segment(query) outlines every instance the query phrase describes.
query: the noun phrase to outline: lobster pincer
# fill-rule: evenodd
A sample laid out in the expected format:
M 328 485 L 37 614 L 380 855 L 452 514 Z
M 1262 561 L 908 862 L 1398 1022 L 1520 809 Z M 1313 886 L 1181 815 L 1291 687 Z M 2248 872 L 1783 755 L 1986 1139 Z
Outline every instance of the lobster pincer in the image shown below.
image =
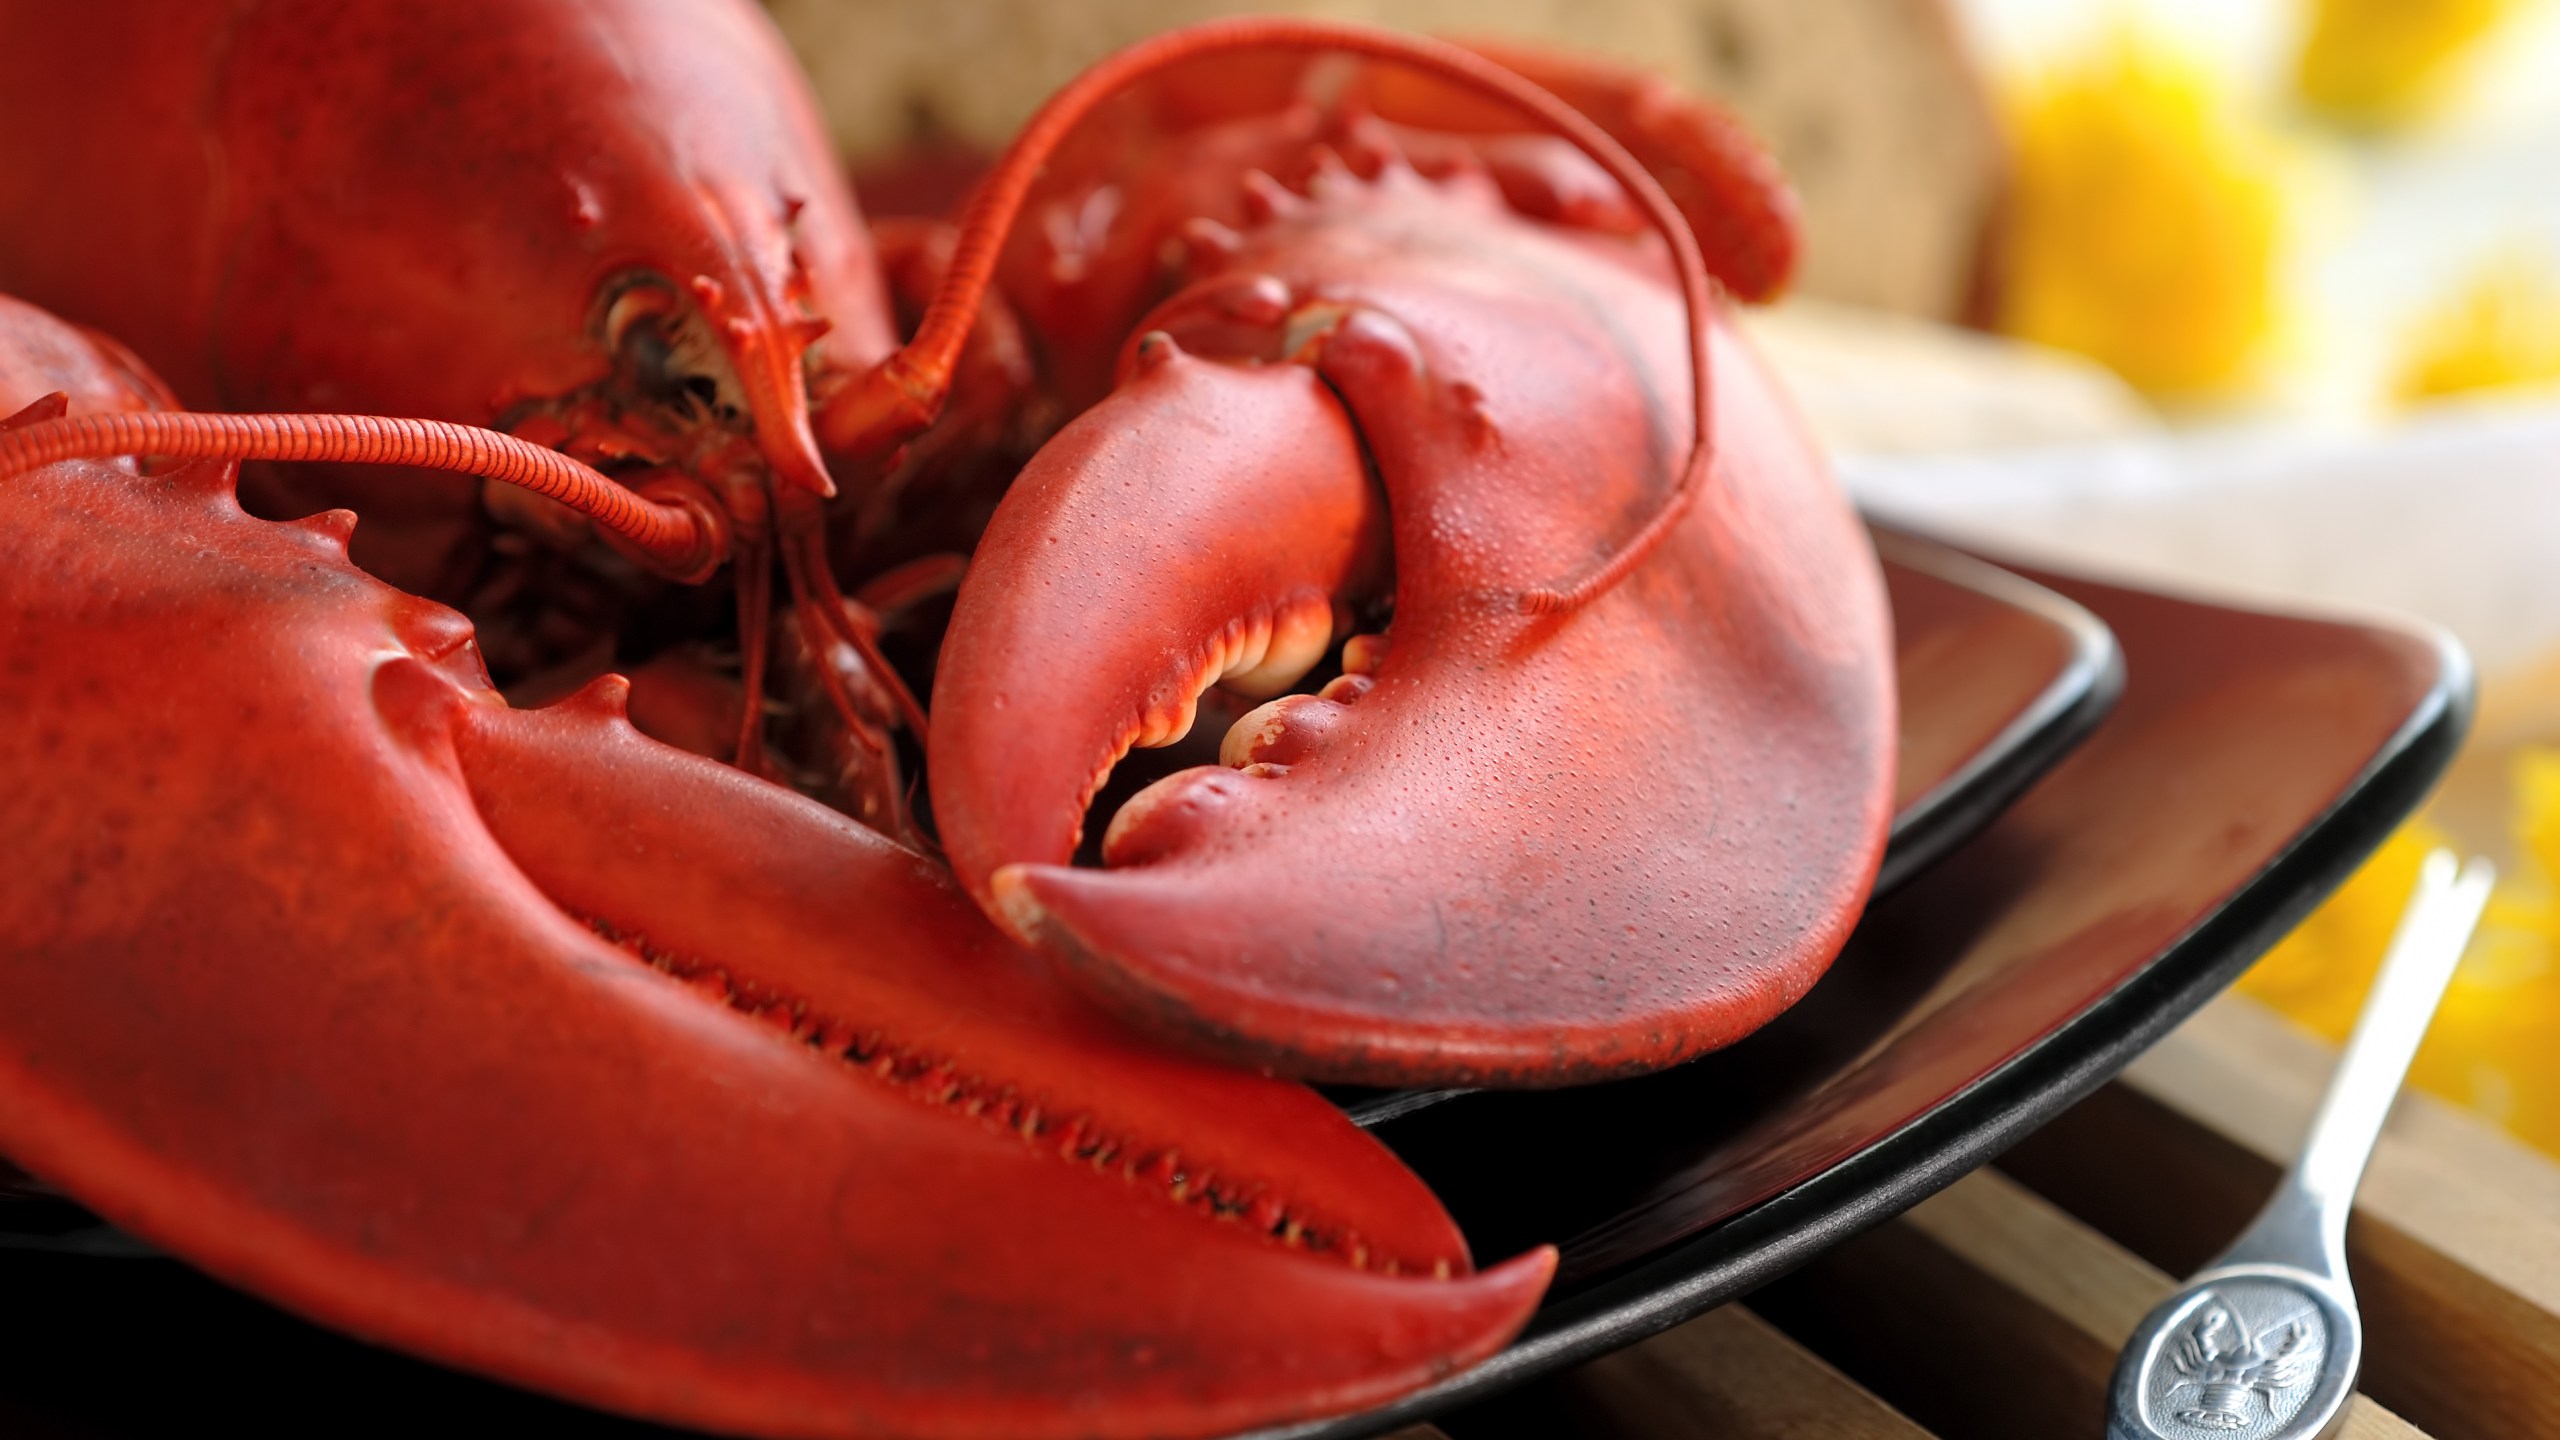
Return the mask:
M 1894 744 L 1889 629 L 1872 552 L 1799 420 L 1721 315 L 1691 287 L 1685 330 L 1676 218 L 1646 236 L 1602 232 L 1520 214 L 1482 172 L 1424 176 L 1384 145 L 1354 163 L 1316 153 L 1302 193 L 1253 171 L 1236 177 L 1250 222 L 1136 327 L 1119 389 L 1038 456 L 991 523 L 952 621 L 937 683 L 931 764 L 937 815 L 957 876 L 995 917 L 1124 1013 L 1225 1057 L 1308 1078 L 1372 1084 L 1558 1085 L 1660 1067 L 1733 1041 L 1793 1002 L 1823 970 L 1861 909 L 1883 841 Z M 1238 721 L 1216 765 L 1159 780 L 1110 817 L 1099 867 L 1070 865 L 1100 776 L 1129 742 L 1166 739 L 1247 637 L 1276 637 L 1246 677 L 1269 694 L 1338 643 L 1342 675 Z M 1335 635 L 1326 617 L 1387 616 L 1382 634 Z M 1392 559 L 1375 555 L 1366 504 L 1383 505 Z M 1300 397 L 1265 414 L 1235 398 L 1247 392 Z
M 491 688 L 463 616 L 374 580 L 347 560 L 348 512 L 277 524 L 240 510 L 232 466 L 207 460 L 149 476 L 79 458 L 31 464 L 129 425 L 208 451 L 363 432 L 351 419 L 71 414 L 57 392 L 0 428 L 0 662 L 14 692 L 0 725 L 12 839 L 0 903 L 0 1151 L 147 1242 L 320 1322 L 450 1364 L 640 1416 L 755 1435 L 1204 1435 L 1326 1414 L 1398 1395 L 1491 1353 L 1527 1320 L 1554 1262 L 1545 1248 L 1477 1273 L 1449 1216 L 1387 1151 L 1305 1088 L 1172 1054 L 1085 1002 L 986 922 L 933 862 L 816 803 L 633 730 L 618 676 L 543 710 L 514 710 Z M 105 356 L 76 389 L 110 411 L 123 402 Z M 573 461 L 487 436 L 494 457 Z M 385 453 L 404 464 L 449 458 L 425 443 Z

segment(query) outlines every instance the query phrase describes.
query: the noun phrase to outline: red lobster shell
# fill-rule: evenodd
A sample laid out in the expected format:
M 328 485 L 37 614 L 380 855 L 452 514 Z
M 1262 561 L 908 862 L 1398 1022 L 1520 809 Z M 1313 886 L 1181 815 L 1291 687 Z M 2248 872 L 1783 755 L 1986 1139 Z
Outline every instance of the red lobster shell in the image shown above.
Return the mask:
M 1470 1276 L 1463 1241 L 1420 1184 L 1320 1098 L 1295 1086 L 1168 1055 L 1089 1009 L 984 922 L 933 865 L 828 810 L 631 730 L 616 679 L 545 711 L 510 710 L 488 687 L 461 616 L 380 584 L 346 562 L 347 512 L 279 525 L 240 512 L 227 468 L 203 463 L 157 477 L 69 461 L 0 485 L 0 670 L 29 698 L 0 717 L 0 767 L 13 793 L 11 863 L 0 871 L 0 1150 L 157 1245 L 326 1322 L 430 1356 L 635 1414 L 752 1434 L 1197 1434 L 1286 1420 L 1381 1400 L 1488 1354 L 1527 1318 L 1554 1260 L 1549 1250 Z M 13 306 L 0 374 L 79 338 Z M 112 395 L 130 371 L 104 355 L 77 382 Z
M 883 733 L 900 723 L 899 695 L 821 560 L 813 495 L 832 492 L 812 414 L 890 351 L 895 336 L 874 250 L 788 53 L 750 0 L 457 0 L 424 7 L 373 0 L 116 0 L 80 7 L 0 2 L 0 129 L 11 136 L 11 163 L 0 167 L 0 288 L 120 337 L 199 408 L 375 413 L 496 427 L 624 472 L 692 480 L 730 517 L 738 544 L 744 691 L 761 693 L 765 596 L 777 537 L 810 649 L 863 655 L 832 698 L 875 756 L 860 801 L 885 828 L 901 829 L 903 789 Z M 369 516 L 355 558 L 390 583 L 473 609 L 505 677 L 556 692 L 609 666 L 612 640 L 559 605 L 527 618 L 499 612 L 534 578 L 538 598 L 569 588 L 606 620 L 649 599 L 614 560 L 569 565 L 507 530 L 566 546 L 585 538 L 577 517 L 459 477 L 330 467 L 249 472 L 251 508 L 279 519 L 352 503 Z M 758 704 L 727 721 L 751 769 L 763 740 Z
M 737 92 L 774 54 L 745 9 L 480 0 L 423 56 L 374 8 L 242 2 L 179 16 L 144 57 L 181 78 L 126 109 L 21 59 L 37 163 L 0 186 L 0 282 L 29 282 L 179 358 L 180 395 L 371 407 L 498 423 L 654 483 L 641 498 L 552 454 L 437 431 L 438 465 L 541 482 L 667 574 L 698 578 L 738 541 L 742 631 L 753 637 L 776 530 L 813 649 L 867 652 L 824 559 L 816 437 L 869 466 L 938 411 L 1010 218 L 1044 155 L 1097 97 L 1198 53 L 1343 48 L 1401 59 L 1562 130 L 1599 168 L 1505 139 L 1450 139 L 1346 121 L 1245 114 L 1224 138 L 1303 178 L 1304 196 L 1242 170 L 1169 172 L 1195 272 L 1122 349 L 1120 385 L 1041 453 L 988 532 L 944 651 L 931 739 L 938 816 L 958 875 L 775 786 L 639 736 L 612 676 L 543 711 L 503 703 L 463 617 L 354 569 L 344 511 L 282 524 L 244 514 L 218 465 L 147 475 L 62 459 L 0 488 L 0 665 L 48 702 L 0 722 L 0 772 L 27 803 L 1 893 L 0 1150 L 204 1267 L 362 1335 L 632 1413 L 763 1434 L 1194 1434 L 1320 1415 L 1394 1395 L 1489 1353 L 1523 1323 L 1554 1261 L 1545 1249 L 1473 1275 L 1454 1227 L 1408 1173 L 1305 1089 L 1158 1048 L 1167 1035 L 1253 1066 L 1335 1078 L 1552 1084 L 1668 1063 L 1739 1035 L 1810 985 L 1856 914 L 1882 841 L 1892 724 L 1882 605 L 1870 557 L 1802 434 L 1709 309 L 1706 268 L 1668 196 L 1589 120 L 1469 53 L 1330 25 L 1248 21 L 1171 36 L 1079 81 L 987 183 L 914 342 L 890 356 L 850 200 L 826 200 L 805 105 Z M 1221 672 L 1270 694 L 1323 657 L 1342 618 L 1391 615 L 1322 695 L 1285 698 L 1238 733 L 1234 770 L 1179 775 L 1121 817 L 1100 871 L 1065 866 L 1099 774 L 1131 740 L 1161 738 Z M 0 464 L 114 450 L 363 458 L 386 422 L 230 430 L 188 420 L 85 429 L 39 401 L 0 435 Z M 1783 270 L 1784 205 L 1730 155 L 1636 111 L 1610 117 L 1653 161 L 1758 206 L 1714 257 L 1727 275 Z M 481 523 L 448 495 L 399 521 L 379 568 L 424 575 Z M 158 395 L 138 365 L 97 351 L 45 385 L 130 410 Z M 493 96 L 571 87 L 563 128 L 522 139 Z M 18 314 L 25 360 L 63 370 L 79 339 Z M 418 115 L 464 116 L 453 155 L 417 146 Z M 838 681 L 839 710 L 858 733 L 883 709 Z M 313 99 L 275 55 L 336 65 Z M 127 293 L 116 263 L 184 256 Z M 748 639 L 744 692 L 753 740 L 761 640 Z M 155 185 L 172 213 L 139 215 L 125 183 Z M 561 517 L 492 498 L 521 524 Z
M 183 5 L 107 0 L 92 6 L 11 3 L 0 16 L 12 38 L 0 64 L 13 158 L 0 172 L 0 287 L 117 335 L 160 369 L 189 403 L 214 408 L 392 413 L 512 428 L 546 417 L 541 439 L 592 454 L 750 434 L 771 471 L 812 490 L 829 486 L 810 423 L 810 396 L 877 362 L 894 342 L 870 242 L 786 52 L 743 0 L 464 0 L 428 7 L 319 0 L 235 0 Z M 391 516 L 429 502 L 467 522 L 476 507 L 451 505 L 452 486 L 374 476 L 357 493 Z M 673 314 L 659 340 L 686 353 L 661 374 L 679 393 L 652 393 L 624 347 L 641 320 Z M 287 500 L 349 498 L 308 471 L 281 477 Z M 437 555 L 383 567 L 419 587 L 437 580 Z M 720 391 L 703 403 L 686 381 Z
M 1505 193 L 1623 193 L 1572 153 L 1511 154 L 1511 184 L 1466 166 L 1427 179 L 1384 126 L 1329 125 L 1301 110 L 1174 136 L 1128 167 L 1054 187 L 1052 205 L 1083 212 L 1097 187 L 1128 189 L 1110 208 L 1169 222 L 1206 184 L 1183 154 L 1257 155 L 1306 193 L 1245 169 L 1188 225 L 1190 278 L 1132 330 L 1118 388 L 1038 455 L 997 511 L 962 590 L 936 679 L 932 754 L 936 810 L 957 876 L 1013 933 L 1058 955 L 1090 990 L 1137 1020 L 1230 1059 L 1307 1077 L 1374 1084 L 1558 1085 L 1660 1067 L 1739 1039 L 1802 994 L 1840 947 L 1871 883 L 1888 819 L 1894 727 L 1885 600 L 1866 538 L 1784 399 L 1718 319 L 1711 348 L 1688 346 L 1667 253 L 1614 212 L 1523 214 Z M 1285 688 L 1326 652 L 1333 616 L 1387 604 L 1393 625 L 1344 652 L 1345 677 L 1246 716 L 1213 766 L 1161 780 L 1112 819 L 1100 869 L 1071 867 L 1087 805 L 1120 755 L 1187 730 L 1196 696 L 1223 676 L 1260 696 Z M 1676 498 L 1694 361 L 1711 367 L 1715 466 L 1698 500 L 1623 582 L 1560 614 L 1519 601 L 1610 557 Z M 1723 268 L 1764 275 L 1771 261 L 1744 246 Z

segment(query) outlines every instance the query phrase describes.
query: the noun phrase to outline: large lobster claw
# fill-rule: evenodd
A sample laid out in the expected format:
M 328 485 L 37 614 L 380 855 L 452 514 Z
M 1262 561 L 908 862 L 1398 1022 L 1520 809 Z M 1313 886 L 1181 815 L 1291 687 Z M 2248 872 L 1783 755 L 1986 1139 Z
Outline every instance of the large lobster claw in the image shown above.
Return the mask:
M 1273 191 L 1230 261 L 1155 312 L 1146 344 L 1268 366 L 1210 383 L 1211 359 L 1148 362 L 1033 463 L 994 519 L 960 599 L 938 674 L 931 761 L 937 814 L 957 874 L 992 912 L 1129 1015 L 1231 1057 L 1300 1076 L 1365 1083 L 1557 1084 L 1654 1068 L 1732 1041 L 1796 999 L 1829 963 L 1863 902 L 1884 837 L 1894 733 L 1887 620 L 1871 550 L 1785 400 L 1719 321 L 1713 345 L 1713 483 L 1645 565 L 1578 611 L 1527 614 L 1523 593 L 1590 567 L 1659 506 L 1689 421 L 1680 309 L 1643 244 L 1546 228 L 1509 213 L 1481 180 L 1425 181 L 1391 159 L 1374 178 L 1321 174 L 1310 197 Z M 1209 658 L 1363 571 L 1358 522 L 1336 518 L 1357 495 L 1364 465 L 1378 474 L 1393 521 L 1394 617 L 1383 651 L 1361 640 L 1324 696 L 1288 697 L 1238 723 L 1217 766 L 1160 780 L 1113 819 L 1101 869 L 1069 867 L 1081 802 L 1125 741 L 1217 676 Z M 1222 396 L 1315 388 L 1315 376 L 1346 405 L 1258 411 Z
M 953 866 L 1027 939 L 1039 934 L 1040 912 L 1011 861 L 1064 865 L 1078 849 L 1085 812 L 1111 769 L 1132 747 L 1166 745 L 1191 729 L 1200 693 L 1220 680 L 1265 698 L 1285 690 L 1325 656 L 1338 599 L 1384 579 L 1385 515 L 1346 411 L 1311 370 L 1293 365 L 1246 369 L 1192 358 L 1159 334 L 1141 344 L 1128 383 L 1057 436 L 1010 488 L 967 579 L 938 677 L 932 743 L 934 796 Z M 1252 544 L 1202 545 L 1203 534 L 1253 536 Z
M 355 1333 L 587 1401 L 687 1424 L 762 1434 L 1194 1435 L 1295 1419 L 1380 1400 L 1484 1356 L 1527 1318 L 1553 1252 L 1471 1275 L 1459 1235 L 1418 1182 L 1310 1091 L 1161 1053 L 1061 988 L 918 857 L 794 795 L 634 733 L 613 678 L 548 711 L 513 712 L 488 688 L 461 617 L 377 583 L 347 564 L 345 512 L 280 526 L 241 513 L 227 471 L 204 464 L 157 478 L 66 462 L 0 483 L 0 670 L 12 678 L 0 749 L 15 841 L 0 889 L 0 1150 L 137 1233 L 224 1277 Z

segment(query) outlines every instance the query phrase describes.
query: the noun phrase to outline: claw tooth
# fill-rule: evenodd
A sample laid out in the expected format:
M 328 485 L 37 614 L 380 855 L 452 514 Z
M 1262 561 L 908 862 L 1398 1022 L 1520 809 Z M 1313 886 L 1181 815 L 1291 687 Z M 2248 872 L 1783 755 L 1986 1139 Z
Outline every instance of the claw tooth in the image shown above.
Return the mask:
M 1367 674 L 1345 673 L 1334 678 L 1318 691 L 1319 697 L 1340 704 L 1350 704 L 1374 690 L 1376 682 Z
M 1388 646 L 1388 637 L 1383 634 L 1372 633 L 1351 636 L 1345 643 L 1341 660 L 1345 674 L 1374 675 L 1384 660 Z
M 1213 767 L 1202 767 L 1178 772 L 1145 787 L 1121 806 L 1105 831 L 1102 854 L 1106 867 L 1141 864 L 1180 849 L 1220 827 L 1239 804 L 1247 802 L 1251 785 L 1234 771 Z
M 1045 912 L 1030 890 L 1026 880 L 1026 866 L 1010 865 L 997 869 L 990 878 L 990 889 L 995 901 L 995 917 L 1016 939 L 1028 944 L 1035 943 L 1046 918 Z M 1114 828 L 1120 821 L 1115 815 Z
M 1187 736 L 1196 721 L 1197 711 L 1197 697 L 1183 699 L 1170 713 L 1159 712 L 1148 719 L 1133 743 L 1135 748 L 1160 748 L 1174 744 Z
M 1218 671 L 1220 678 L 1230 680 L 1252 674 L 1263 665 L 1273 641 L 1273 627 L 1268 619 L 1261 620 L 1233 628 L 1223 647 L 1224 653 Z
M 1325 596 L 1303 592 L 1278 605 L 1266 629 L 1263 646 L 1231 668 L 1223 681 L 1229 689 L 1252 698 L 1265 698 L 1285 692 L 1323 658 L 1332 636 L 1332 602 Z
M 1287 774 L 1287 768 L 1310 755 L 1345 717 L 1344 707 L 1327 697 L 1290 694 L 1263 705 L 1236 721 L 1221 741 L 1220 763 L 1251 775 Z
M 1231 768 L 1242 768 L 1260 758 L 1260 752 L 1275 744 L 1287 727 L 1287 710 L 1282 701 L 1273 701 L 1255 709 L 1234 723 L 1221 741 L 1220 763 Z

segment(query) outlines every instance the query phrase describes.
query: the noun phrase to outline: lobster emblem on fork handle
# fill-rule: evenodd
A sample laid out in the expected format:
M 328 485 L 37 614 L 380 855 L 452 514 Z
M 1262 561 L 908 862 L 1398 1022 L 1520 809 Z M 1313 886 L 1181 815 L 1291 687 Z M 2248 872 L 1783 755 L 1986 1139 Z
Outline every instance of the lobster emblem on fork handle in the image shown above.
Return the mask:
M 2178 1422 L 2201 1430 L 2224 1432 L 2242 1431 L 2255 1423 L 2260 1412 L 2279 1423 L 2291 1408 L 2292 1395 L 2316 1377 L 2326 1337 L 2315 1306 L 2294 1306 L 2274 1320 L 2253 1325 L 2234 1302 L 2284 1304 L 2292 1298 L 2279 1288 L 2236 1284 L 2230 1297 L 2217 1289 L 2204 1292 L 2193 1315 L 2179 1332 L 2173 1349 L 2173 1369 L 2195 1387 L 2194 1397 L 2171 1412 Z
M 2418 886 L 2298 1159 L 2254 1222 L 2218 1260 L 2162 1301 L 2141 1322 L 2119 1356 L 2108 1399 L 2108 1440 L 2192 1440 L 2199 1432 L 2264 1440 L 2324 1440 L 2341 1432 L 2348 1420 L 2363 1349 L 2363 1326 L 2348 1273 L 2346 1231 L 2352 1196 L 2400 1083 L 2486 902 L 2492 881 L 2489 865 L 2476 859 L 2458 873 L 2453 855 L 2439 850 L 2425 862 Z

